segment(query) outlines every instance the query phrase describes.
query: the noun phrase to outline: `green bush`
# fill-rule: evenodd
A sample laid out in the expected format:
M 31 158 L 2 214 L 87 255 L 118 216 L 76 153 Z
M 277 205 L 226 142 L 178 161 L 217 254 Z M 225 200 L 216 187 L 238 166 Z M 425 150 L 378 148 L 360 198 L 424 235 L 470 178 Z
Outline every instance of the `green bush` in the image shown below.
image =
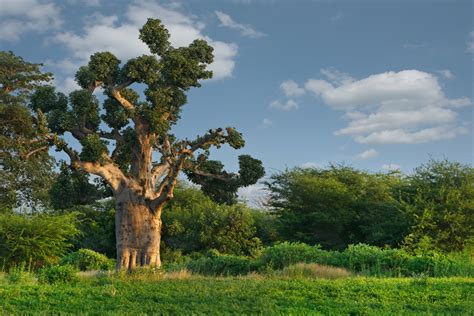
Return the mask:
M 69 265 L 64 265 L 60 266 L 56 265 L 52 266 L 45 267 L 39 270 L 38 275 L 38 279 L 40 283 L 56 284 L 59 283 L 74 283 L 78 281 L 78 278 L 76 274 L 78 271 L 76 267 Z
M 323 259 L 326 252 L 318 246 L 312 246 L 302 243 L 296 243 L 282 242 L 284 243 L 277 244 L 271 247 L 268 247 L 263 250 L 262 254 L 258 259 L 258 264 L 261 269 L 267 269 L 278 270 L 290 265 L 303 262 L 306 263 L 325 263 Z
M 178 188 L 174 193 L 174 197 L 167 206 L 163 214 L 163 234 L 162 239 L 167 248 L 174 250 L 180 250 L 186 254 L 193 252 L 204 252 L 210 249 L 216 249 L 221 253 L 252 256 L 258 255 L 261 247 L 261 241 L 256 236 L 257 231 L 252 211 L 244 205 L 240 204 L 230 206 L 217 204 L 199 190 L 192 188 Z
M 22 263 L 17 266 L 11 267 L 6 276 L 6 280 L 11 284 L 31 284 L 35 282 L 36 281 L 33 273 L 28 269 L 26 269 L 26 264 Z
M 36 268 L 48 263 L 53 263 L 64 254 L 71 245 L 70 240 L 80 232 L 76 227 L 77 223 L 77 213 L 72 213 L 61 215 L 40 214 L 36 215 L 24 215 L 12 213 L 0 214 L 0 259 L 4 262 L 6 267 L 14 266 L 26 260 L 30 261 L 32 268 Z
M 186 266 L 187 269 L 194 273 L 205 275 L 215 275 L 213 276 L 221 275 L 230 276 L 243 275 L 247 274 L 255 269 L 255 265 L 253 260 L 247 257 L 220 254 L 217 250 L 211 250 L 206 255 L 191 261 Z
M 113 269 L 115 265 L 115 261 L 106 257 L 105 255 L 101 254 L 89 249 L 80 249 L 77 251 L 69 254 L 62 258 L 59 262 L 60 265 L 70 265 L 75 267 L 81 271 L 92 270 L 108 270 Z
M 323 250 L 318 246 L 311 246 L 300 243 L 289 243 L 285 242 L 264 249 L 261 256 L 257 259 L 254 267 L 260 271 L 273 270 L 279 270 L 297 263 L 313 263 L 344 268 L 363 275 L 374 276 L 404 276 L 409 277 L 420 274 L 435 277 L 460 276 L 474 276 L 474 265 L 468 252 L 448 255 L 432 252 L 416 255 L 412 255 L 401 249 L 382 249 L 378 247 L 363 244 L 351 245 L 343 251 L 329 251 Z

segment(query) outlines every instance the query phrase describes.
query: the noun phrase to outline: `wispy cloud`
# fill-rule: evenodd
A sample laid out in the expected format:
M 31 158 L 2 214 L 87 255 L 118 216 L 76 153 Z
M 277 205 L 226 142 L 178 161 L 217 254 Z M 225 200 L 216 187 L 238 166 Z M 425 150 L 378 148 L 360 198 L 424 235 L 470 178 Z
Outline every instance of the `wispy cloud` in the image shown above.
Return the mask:
M 340 12 L 338 12 L 338 13 L 330 17 L 330 19 L 332 22 L 336 22 L 343 19 L 344 18 L 344 14 Z
M 253 38 L 257 38 L 267 35 L 263 33 L 256 30 L 250 25 L 249 25 L 238 23 L 231 18 L 231 16 L 220 11 L 215 11 L 215 13 L 220 22 L 220 26 L 225 27 L 232 28 L 230 29 L 238 30 L 242 36 Z
M 473 53 L 474 53 L 474 31 L 471 31 L 469 34 L 469 38 L 467 44 L 466 42 L 467 47 L 467 51 Z
M 288 80 L 281 83 L 280 87 L 283 91 L 286 96 L 288 97 L 297 96 L 301 96 L 305 94 L 305 89 L 298 86 L 298 85 L 295 81 L 291 80 Z
M 275 100 L 270 103 L 270 107 L 278 110 L 285 111 L 295 110 L 298 109 L 298 103 L 293 100 L 287 100 L 286 103 L 282 103 L 278 100 Z
M 302 164 L 301 163 L 300 167 L 306 169 L 310 169 L 321 168 L 321 165 L 315 162 L 306 162 Z
M 272 126 L 273 124 L 272 120 L 268 118 L 264 118 L 259 126 L 259 127 L 264 128 L 266 128 Z
M 403 48 L 408 49 L 415 49 L 424 47 L 426 45 L 423 43 L 406 43 L 402 45 Z
M 445 78 L 449 80 L 454 79 L 455 77 L 455 76 L 450 70 L 446 69 L 442 70 L 439 70 L 438 73 L 439 73 Z
M 379 156 L 379 152 L 374 149 L 368 149 L 354 156 L 354 158 L 360 160 L 364 160 L 372 158 Z

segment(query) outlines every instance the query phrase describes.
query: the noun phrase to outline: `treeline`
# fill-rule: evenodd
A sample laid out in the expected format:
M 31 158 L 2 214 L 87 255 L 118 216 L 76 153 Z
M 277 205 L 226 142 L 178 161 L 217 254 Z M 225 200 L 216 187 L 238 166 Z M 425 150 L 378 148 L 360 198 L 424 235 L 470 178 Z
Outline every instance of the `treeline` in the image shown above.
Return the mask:
M 265 247 L 284 242 L 298 242 L 310 245 L 319 245 L 324 249 L 330 251 L 346 249 L 350 245 L 365 244 L 382 248 L 399 248 L 408 254 L 445 253 L 471 251 L 473 239 L 474 189 L 474 171 L 472 167 L 447 160 L 437 161 L 432 160 L 416 169 L 411 175 L 404 175 L 398 172 L 382 173 L 371 173 L 344 166 L 334 165 L 324 169 L 292 169 L 271 176 L 266 183 L 270 194 L 267 208 L 259 210 L 252 209 L 241 203 L 230 205 L 216 203 L 196 188 L 181 186 L 176 190 L 175 197 L 163 212 L 162 258 L 164 262 L 179 262 L 182 256 L 193 256 L 213 249 L 222 254 L 252 257 L 257 258 Z M 85 174 L 63 168 L 49 188 L 49 207 L 27 214 L 21 214 L 5 207 L 0 217 L 0 255 L 5 267 L 28 261 L 34 267 L 58 261 L 68 250 L 91 249 L 112 258 L 115 254 L 114 204 L 111 197 L 98 203 L 96 200 L 107 196 L 107 188 L 101 183 L 91 183 Z

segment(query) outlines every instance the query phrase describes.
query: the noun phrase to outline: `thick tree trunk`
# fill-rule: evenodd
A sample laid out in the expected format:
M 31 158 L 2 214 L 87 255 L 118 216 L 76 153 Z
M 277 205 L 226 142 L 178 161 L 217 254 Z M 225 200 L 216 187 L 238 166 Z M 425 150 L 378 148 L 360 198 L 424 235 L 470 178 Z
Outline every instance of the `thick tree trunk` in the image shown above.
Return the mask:
M 117 254 L 117 270 L 124 269 L 131 270 L 138 266 L 144 266 L 157 267 L 161 266 L 160 253 L 161 227 L 161 211 L 152 213 L 147 205 L 135 199 L 135 201 L 126 201 L 118 198 L 117 202 L 115 222 L 116 226 Z

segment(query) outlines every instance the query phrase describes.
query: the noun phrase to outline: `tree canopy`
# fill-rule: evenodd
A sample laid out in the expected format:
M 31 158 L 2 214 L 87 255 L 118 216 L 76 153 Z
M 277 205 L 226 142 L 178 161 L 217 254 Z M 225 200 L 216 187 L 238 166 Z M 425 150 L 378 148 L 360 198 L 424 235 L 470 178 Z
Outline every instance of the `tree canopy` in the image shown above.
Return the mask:
M 127 179 L 129 185 L 141 189 L 150 200 L 154 201 L 154 206 L 160 206 L 172 197 L 179 171 L 185 171 L 190 180 L 201 185 L 205 193 L 219 202 L 234 203 L 238 187 L 252 184 L 265 174 L 260 161 L 247 155 L 239 156 L 240 172 L 236 174 L 224 171 L 222 163 L 209 159 L 209 149 L 227 144 L 236 149 L 242 148 L 245 143 L 240 133 L 233 127 L 212 129 L 193 140 L 188 139 L 178 140 L 171 132 L 171 128 L 179 120 L 182 108 L 187 102 L 186 91 L 193 87 L 199 87 L 201 80 L 211 78 L 212 72 L 205 68 L 213 61 L 213 48 L 201 39 L 194 40 L 189 46 L 176 48 L 171 46 L 168 32 L 158 19 L 149 19 L 140 31 L 140 39 L 148 45 L 151 55 L 144 55 L 122 62 L 110 52 L 99 52 L 92 55 L 87 65 L 80 67 L 75 78 L 82 89 L 74 91 L 67 96 L 50 86 L 38 87 L 31 98 L 30 106 L 43 120 L 48 129 L 38 138 L 69 154 L 72 167 L 103 177 L 115 191 L 121 181 Z M 68 131 L 81 143 L 81 151 L 76 151 L 62 137 Z M 105 99 L 101 104 L 93 92 L 98 88 L 102 89 Z M 159 160 L 153 160 L 153 151 L 160 154 Z M 140 91 L 146 97 L 143 101 L 140 97 Z
M 51 73 L 44 73 L 39 69 L 42 65 L 28 62 L 10 52 L 0 51 L 0 208 L 10 208 L 21 205 L 35 207 L 39 204 L 46 204 L 48 199 L 48 188 L 44 184 L 50 182 L 53 176 L 54 159 L 48 155 L 47 147 L 38 137 L 43 131 L 44 127 L 40 120 L 41 116 L 33 116 L 27 105 L 32 93 L 36 89 L 41 89 L 44 84 L 52 80 Z

